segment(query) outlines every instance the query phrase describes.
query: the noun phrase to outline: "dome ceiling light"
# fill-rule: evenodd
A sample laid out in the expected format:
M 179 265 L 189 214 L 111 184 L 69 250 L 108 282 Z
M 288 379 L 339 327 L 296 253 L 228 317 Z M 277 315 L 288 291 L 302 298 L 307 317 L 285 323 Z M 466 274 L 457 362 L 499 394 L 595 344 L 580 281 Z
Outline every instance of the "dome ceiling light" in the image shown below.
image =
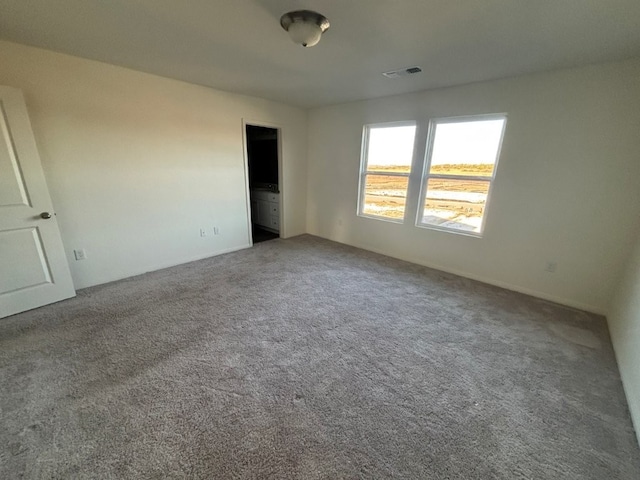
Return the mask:
M 280 20 L 280 24 L 289 34 L 294 43 L 302 45 L 304 47 L 310 47 L 316 45 L 320 40 L 322 34 L 329 28 L 330 24 L 327 18 L 316 12 L 308 10 L 301 10 L 285 13 Z

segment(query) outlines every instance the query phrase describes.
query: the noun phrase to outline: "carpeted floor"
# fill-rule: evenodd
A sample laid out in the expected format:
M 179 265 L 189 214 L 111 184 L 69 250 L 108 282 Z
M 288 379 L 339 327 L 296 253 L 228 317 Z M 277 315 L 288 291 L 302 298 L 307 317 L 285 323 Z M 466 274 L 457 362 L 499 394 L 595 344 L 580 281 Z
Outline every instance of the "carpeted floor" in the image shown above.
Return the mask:
M 254 248 L 80 291 L 76 298 L 0 321 L 0 479 L 29 478 L 184 478 L 195 479 L 256 478 L 567 479 L 640 479 L 640 451 L 634 436 L 604 318 L 313 237 L 304 236 L 261 243 Z

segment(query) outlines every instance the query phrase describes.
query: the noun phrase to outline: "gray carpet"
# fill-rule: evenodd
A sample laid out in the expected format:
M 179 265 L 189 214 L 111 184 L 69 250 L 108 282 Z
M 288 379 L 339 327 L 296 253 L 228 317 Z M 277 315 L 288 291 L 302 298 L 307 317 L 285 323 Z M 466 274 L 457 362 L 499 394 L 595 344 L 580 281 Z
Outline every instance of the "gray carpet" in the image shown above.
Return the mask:
M 246 478 L 611 479 L 640 479 L 640 454 L 628 413 L 604 318 L 313 237 L 264 242 L 255 248 L 84 290 L 73 299 L 0 321 L 0 479 L 35 478 Z

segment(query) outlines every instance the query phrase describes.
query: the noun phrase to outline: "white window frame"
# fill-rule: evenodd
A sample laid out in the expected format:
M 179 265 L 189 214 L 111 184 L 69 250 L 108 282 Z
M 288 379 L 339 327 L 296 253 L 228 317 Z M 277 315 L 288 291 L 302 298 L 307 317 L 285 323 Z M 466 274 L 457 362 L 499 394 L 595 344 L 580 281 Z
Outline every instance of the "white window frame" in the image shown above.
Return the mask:
M 400 224 L 403 224 L 407 214 L 407 205 L 409 201 L 409 189 L 410 179 L 413 172 L 415 153 L 418 138 L 419 128 L 417 121 L 398 121 L 392 122 L 369 124 L 364 125 L 363 130 L 361 150 L 360 173 L 359 177 L 357 215 L 361 217 L 368 218 Z M 411 126 L 415 127 L 415 131 L 412 149 L 413 152 L 409 172 L 405 173 L 395 172 L 384 172 L 368 171 L 369 136 L 371 129 L 378 128 L 385 128 L 402 127 L 404 126 Z M 367 175 L 394 176 L 407 178 L 407 190 L 405 196 L 405 209 L 403 218 L 393 218 L 377 215 L 364 213 L 365 202 L 366 180 Z
M 426 149 L 424 158 L 419 200 L 415 226 L 419 228 L 424 228 L 480 238 L 483 236 L 492 193 L 495 180 L 507 123 L 507 113 L 496 113 L 494 114 L 486 114 L 452 117 L 446 117 L 431 119 L 429 124 Z M 436 126 L 440 124 L 484 121 L 489 120 L 504 120 L 501 133 L 492 175 L 488 176 L 470 176 L 462 175 L 430 174 L 431 163 L 436 131 Z M 424 206 L 426 202 L 427 185 L 430 178 L 458 180 L 478 180 L 490 183 L 479 231 L 477 232 L 423 223 L 422 219 L 424 215 Z

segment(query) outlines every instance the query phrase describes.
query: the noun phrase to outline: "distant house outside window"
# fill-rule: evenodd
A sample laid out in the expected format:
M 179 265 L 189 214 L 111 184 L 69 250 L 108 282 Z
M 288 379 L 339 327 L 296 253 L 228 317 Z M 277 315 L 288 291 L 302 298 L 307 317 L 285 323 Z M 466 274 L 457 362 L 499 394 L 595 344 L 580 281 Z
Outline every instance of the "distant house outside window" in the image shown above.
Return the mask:
M 360 177 L 358 215 L 377 218 L 400 223 L 404 221 L 408 185 L 414 153 L 414 147 L 416 131 L 416 124 L 409 122 L 369 125 L 364 127 Z
M 490 193 L 495 176 L 506 122 L 506 115 L 486 115 L 469 117 L 441 119 L 432 120 L 430 124 L 421 194 L 417 222 L 417 226 L 433 228 L 480 236 L 483 230 Z

